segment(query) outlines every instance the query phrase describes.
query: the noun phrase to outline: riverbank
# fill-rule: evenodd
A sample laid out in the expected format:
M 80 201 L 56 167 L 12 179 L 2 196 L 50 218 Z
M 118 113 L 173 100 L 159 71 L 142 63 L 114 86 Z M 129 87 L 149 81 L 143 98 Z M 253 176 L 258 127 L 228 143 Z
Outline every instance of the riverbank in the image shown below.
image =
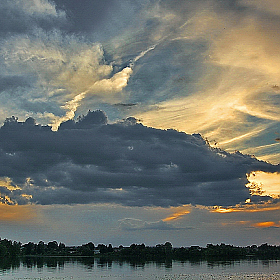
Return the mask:
M 122 246 L 114 247 L 110 244 L 109 245 L 99 244 L 96 246 L 91 242 L 78 246 L 66 246 L 65 244 L 54 241 L 46 243 L 41 241 L 37 244 L 29 241 L 26 245 L 19 242 L 5 239 L 0 239 L 0 257 L 7 257 L 39 256 L 72 257 L 92 257 L 105 258 L 115 260 L 129 260 L 134 259 L 152 261 L 163 261 L 168 259 L 173 260 L 190 260 L 194 259 L 209 260 L 215 259 L 232 260 L 249 258 L 264 259 L 280 259 L 280 246 L 270 245 L 266 243 L 259 246 L 253 245 L 242 247 L 223 244 L 209 244 L 205 247 L 195 246 L 175 248 L 169 241 L 164 244 L 158 244 L 154 246 L 147 246 L 144 244 L 132 244 L 127 247 Z

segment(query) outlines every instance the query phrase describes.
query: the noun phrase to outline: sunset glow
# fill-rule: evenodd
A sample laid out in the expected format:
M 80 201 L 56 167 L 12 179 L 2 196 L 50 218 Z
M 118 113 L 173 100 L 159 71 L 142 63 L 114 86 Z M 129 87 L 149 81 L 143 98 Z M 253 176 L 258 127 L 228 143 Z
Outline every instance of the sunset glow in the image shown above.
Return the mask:
M 1 237 L 27 242 L 52 239 L 71 244 L 91 242 L 126 246 L 132 243 L 145 243 L 151 245 L 168 241 L 177 246 L 214 243 L 257 244 L 264 242 L 279 244 L 280 186 L 280 55 L 280 1 L 183 0 L 179 1 L 125 0 L 2 0 L 0 6 L 0 160 L 0 201 Z
M 269 173 L 258 171 L 257 172 L 253 172 L 248 176 L 248 180 L 249 182 L 247 186 L 250 187 L 250 184 L 254 183 L 260 186 L 264 192 L 263 195 L 267 195 L 277 197 L 280 195 L 280 173 Z

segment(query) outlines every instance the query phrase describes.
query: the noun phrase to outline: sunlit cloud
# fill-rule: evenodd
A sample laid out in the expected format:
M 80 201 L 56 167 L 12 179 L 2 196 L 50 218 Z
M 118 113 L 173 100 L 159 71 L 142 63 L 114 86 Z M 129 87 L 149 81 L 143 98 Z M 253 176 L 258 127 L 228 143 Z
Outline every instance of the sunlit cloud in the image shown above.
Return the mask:
M 248 228 L 257 228 L 261 229 L 272 228 L 279 228 L 280 226 L 280 222 L 269 221 L 259 222 L 254 222 L 250 220 L 246 220 L 248 221 L 235 221 L 223 222 L 220 224 L 224 227 L 229 227 L 236 226 Z
M 10 191 L 21 189 L 16 185 L 15 185 L 9 177 L 3 177 L 5 178 L 0 178 L 0 186 L 3 187 L 7 188 Z
M 265 222 L 261 222 L 253 224 L 252 225 L 253 227 L 262 228 L 278 227 L 280 227 L 280 222 L 276 222 L 278 223 L 271 221 L 267 221 Z
M 272 126 L 278 124 L 280 113 L 278 105 L 280 60 L 277 55 L 279 48 L 277 21 L 273 19 L 264 19 L 258 11 L 274 12 L 278 10 L 277 0 L 264 5 L 261 1 L 237 1 L 240 6 L 249 8 L 244 12 L 228 9 L 222 9 L 214 2 L 201 1 L 195 5 L 186 1 L 180 3 L 180 9 L 170 2 L 142 5 L 143 10 L 135 20 L 140 26 L 128 26 L 123 35 L 114 37 L 103 45 L 74 34 L 67 35 L 58 29 L 46 30 L 35 25 L 28 36 L 19 34 L 5 40 L 0 48 L 5 67 L 4 74 L 12 73 L 19 76 L 28 75 L 34 79 L 29 88 L 21 88 L 21 98 L 13 97 L 5 105 L 3 110 L 10 107 L 22 117 L 28 114 L 43 122 L 51 124 L 55 130 L 60 122 L 76 117 L 77 110 L 84 111 L 103 102 L 109 107 L 114 104 L 130 98 L 136 98 L 143 105 L 133 108 L 132 112 L 147 125 L 162 128 L 173 128 L 190 133 L 199 132 L 212 141 L 216 141 L 222 148 L 230 151 L 239 150 L 248 150 L 248 140 L 261 136 L 266 145 L 272 144 L 265 137 Z M 164 51 L 171 54 L 166 63 L 162 62 L 162 72 L 173 71 L 180 67 L 179 79 L 174 72 L 167 76 L 160 76 L 157 71 L 151 71 L 151 76 L 143 77 L 145 85 L 164 84 L 165 89 L 155 88 L 149 95 L 143 90 L 144 98 L 138 97 L 139 71 L 147 72 L 154 59 Z M 23 9 L 28 16 L 35 14 L 51 15 L 66 20 L 65 15 L 52 2 L 36 0 L 23 4 Z M 275 149 L 268 152 L 259 149 L 255 154 L 276 164 L 277 160 Z M 191 67 L 183 61 L 192 54 L 196 56 Z M 179 80 L 186 81 L 185 87 L 176 88 Z M 174 48 L 181 48 L 177 54 L 170 53 Z M 153 94 L 157 94 L 160 101 L 154 100 Z M 259 144 L 255 143 L 251 148 L 257 148 Z M 189 79 L 188 75 L 194 75 L 193 80 Z M 128 86 L 130 92 L 124 92 Z M 193 74 L 190 68 L 194 67 Z M 108 51 L 111 57 L 107 56 Z
M 257 204 L 251 203 L 243 205 L 237 205 L 233 207 L 229 207 L 227 208 L 219 206 L 213 207 L 214 208 L 209 208 L 209 211 L 213 213 L 219 213 L 223 214 L 232 213 L 236 213 L 240 212 L 247 213 L 266 212 L 273 211 L 279 211 L 280 209 L 280 204 L 278 203 L 269 202 L 267 203 L 263 203 Z
M 192 211 L 185 209 L 181 209 L 181 207 L 176 209 L 178 210 L 167 217 L 163 219 L 161 219 L 165 222 L 173 221 L 181 218 L 189 214 Z
M 189 133 L 200 132 L 208 138 L 217 141 L 223 148 L 231 150 L 242 150 L 248 148 L 248 140 L 266 134 L 268 130 L 280 120 L 280 113 L 278 103 L 278 90 L 280 62 L 278 55 L 279 49 L 279 44 L 277 28 L 273 27 L 273 22 L 268 22 L 264 24 L 263 19 L 256 15 L 246 14 L 241 19 L 237 13 L 231 12 L 221 14 L 216 10 L 205 5 L 204 10 L 198 12 L 183 24 L 178 30 L 176 40 L 183 40 L 190 41 L 202 39 L 209 43 L 208 49 L 204 54 L 205 58 L 203 62 L 209 71 L 200 77 L 197 83 L 203 90 L 188 95 L 186 87 L 186 97 L 182 96 L 158 103 L 156 107 L 144 113 L 140 112 L 138 116 L 146 125 L 164 128 L 172 127 Z M 276 158 L 268 157 L 273 162 L 277 162 Z M 265 153 L 260 155 L 265 157 Z
M 66 110 L 66 114 L 62 117 L 57 119 L 52 125 L 53 129 L 56 130 L 61 123 L 70 119 L 74 119 L 75 115 L 77 109 L 80 105 L 85 96 L 89 94 L 101 94 L 116 93 L 121 91 L 126 86 L 132 71 L 131 67 L 126 67 L 121 71 L 117 73 L 109 79 L 103 79 L 96 82 L 85 91 L 77 95 L 71 100 L 66 102 L 66 104 L 60 107 Z
M 73 110 L 74 108 L 83 97 L 82 93 L 90 91 L 92 86 L 98 81 L 109 78 L 113 70 L 112 66 L 102 62 L 103 58 L 103 51 L 101 46 L 97 44 L 90 44 L 83 42 L 78 38 L 72 37 L 66 38 L 58 32 L 54 32 L 49 34 L 39 31 L 34 37 L 28 38 L 16 38 L 2 46 L 2 52 L 5 56 L 5 62 L 8 68 L 12 69 L 20 74 L 29 73 L 36 77 L 38 85 L 42 87 L 41 92 L 33 93 L 32 91 L 25 97 L 29 99 L 33 98 L 33 102 L 39 100 L 47 102 L 51 101 L 56 102 L 58 106 L 63 106 L 66 102 L 70 103 L 69 107 Z M 116 88 L 121 90 L 121 84 L 119 80 L 115 78 Z M 94 90 L 90 93 L 96 94 L 100 94 L 99 92 Z M 102 94 L 106 93 L 106 89 L 104 89 Z
M 81 6 L 78 1 L 44 0 L 2 0 L 0 13 L 0 122 L 13 115 L 19 117 L 19 123 L 1 130 L 1 144 L 0 155 L 4 164 L 0 169 L 0 207 L 5 221 L 27 220 L 37 216 L 29 207 L 31 203 L 46 209 L 59 209 L 68 215 L 66 223 L 71 229 L 76 226 L 66 205 L 83 204 L 74 209 L 88 209 L 89 205 L 107 203 L 106 226 L 118 207 L 121 213 L 114 221 L 114 228 L 128 235 L 146 230 L 170 233 L 174 230 L 185 237 L 185 229 L 195 224 L 199 230 L 223 225 L 227 230 L 241 227 L 259 232 L 263 228 L 279 227 L 278 215 L 279 211 L 279 168 L 279 164 L 280 102 L 280 45 L 279 26 L 280 5 L 278 0 L 252 0 L 144 1 L 87 1 Z M 95 117 L 88 117 L 85 113 L 96 109 L 105 110 L 97 112 Z M 140 215 L 146 205 L 150 207 L 146 218 Z M 83 229 L 92 231 L 91 223 L 84 223 Z M 56 222 L 57 231 L 63 232 L 63 225 Z M 29 117 L 35 118 L 33 125 L 24 121 Z M 97 217 L 101 208 L 92 211 Z M 51 229 L 54 218 L 47 222 Z M 104 232 L 100 221 L 99 232 Z M 119 206 L 110 209 L 114 203 Z
M 248 179 L 249 183 L 248 183 L 247 187 L 250 187 L 251 183 L 261 187 L 262 190 L 264 195 L 268 195 L 274 197 L 278 197 L 280 194 L 280 174 L 278 173 L 269 173 L 257 171 L 258 172 L 253 172 L 249 174 Z
M 279 162 L 280 154 L 280 153 L 276 153 L 272 152 L 273 153 L 258 156 L 259 159 L 263 160 L 268 162 L 277 163 Z M 252 150 L 251 155 L 253 152 Z

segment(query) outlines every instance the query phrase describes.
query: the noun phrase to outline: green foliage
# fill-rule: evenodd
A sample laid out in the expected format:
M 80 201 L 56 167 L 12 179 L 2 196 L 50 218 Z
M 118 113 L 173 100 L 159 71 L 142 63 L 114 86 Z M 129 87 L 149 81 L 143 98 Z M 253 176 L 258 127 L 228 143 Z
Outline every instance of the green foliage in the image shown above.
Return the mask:
M 14 241 L 13 243 L 12 241 L 5 239 L 0 239 L 0 257 L 13 257 L 18 256 L 21 252 L 21 243 L 19 242 Z
M 46 245 L 42 240 L 37 244 L 30 242 L 23 245 L 19 242 L 9 240 L 0 238 L 0 258 L 14 258 L 18 256 L 95 256 L 113 259 L 143 261 L 156 261 L 187 260 L 230 260 L 246 258 L 271 259 L 280 259 L 280 246 L 270 245 L 266 243 L 259 246 L 255 245 L 244 247 L 239 247 L 231 245 L 227 245 L 223 243 L 215 245 L 211 244 L 207 244 L 205 248 L 197 246 L 174 248 L 170 242 L 168 242 L 151 247 L 144 244 L 132 244 L 128 247 L 121 246 L 113 248 L 112 244 L 107 245 L 102 244 L 98 244 L 96 248 L 92 242 L 78 246 L 66 246 L 65 244 L 54 241 L 48 242 Z

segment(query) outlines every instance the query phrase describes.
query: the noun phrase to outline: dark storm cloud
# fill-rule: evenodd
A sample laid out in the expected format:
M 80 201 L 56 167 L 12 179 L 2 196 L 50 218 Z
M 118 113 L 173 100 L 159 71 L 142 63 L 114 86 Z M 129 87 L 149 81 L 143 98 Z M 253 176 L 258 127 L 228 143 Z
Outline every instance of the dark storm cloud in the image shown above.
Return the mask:
M 88 203 L 93 202 L 106 203 L 110 202 L 133 206 L 153 205 L 164 206 L 175 206 L 189 203 L 207 205 L 232 205 L 244 201 L 250 197 L 249 190 L 244 186 L 247 182 L 246 174 L 258 170 L 269 172 L 279 171 L 279 167 L 260 161 L 255 158 L 239 153 L 230 154 L 218 149 L 211 148 L 199 134 L 191 135 L 173 130 L 163 130 L 145 127 L 134 118 L 130 118 L 118 123 L 108 124 L 106 115 L 101 111 L 90 112 L 76 122 L 72 120 L 62 123 L 58 131 L 53 131 L 47 126 L 36 125 L 34 119 L 29 118 L 24 122 L 18 122 L 15 117 L 7 119 L 0 131 L 0 159 L 2 163 L 0 170 L 0 177 L 10 177 L 14 185 L 22 189 L 13 190 L 7 189 L 12 195 L 6 195 L 14 202 L 23 203 L 24 199 L 35 203 L 46 204 Z

